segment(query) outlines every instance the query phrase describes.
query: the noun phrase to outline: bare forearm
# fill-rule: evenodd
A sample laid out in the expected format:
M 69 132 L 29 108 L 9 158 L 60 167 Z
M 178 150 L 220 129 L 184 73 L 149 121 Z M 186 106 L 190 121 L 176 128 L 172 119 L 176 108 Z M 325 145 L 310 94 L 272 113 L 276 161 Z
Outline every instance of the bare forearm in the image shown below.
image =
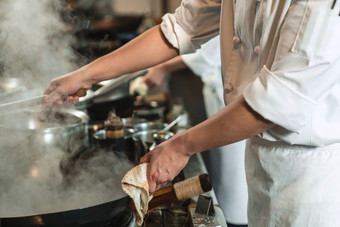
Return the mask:
M 162 69 L 167 73 L 183 69 L 187 68 L 187 67 L 183 61 L 181 56 L 176 56 L 170 60 L 160 64 L 155 67 Z
M 198 125 L 178 135 L 176 139 L 179 143 L 177 144 L 185 144 L 185 148 L 188 155 L 202 151 L 230 144 L 256 135 L 274 126 L 274 124 L 268 121 L 263 118 L 249 107 L 242 97 L 241 97 L 224 108 L 215 115 Z
M 96 83 L 100 81 L 110 79 L 125 74 L 148 68 L 168 60 L 178 55 L 178 50 L 172 47 L 167 41 L 163 35 L 159 26 L 156 26 L 136 38 L 117 50 L 98 59 L 83 68 L 83 73 L 92 80 L 92 83 Z

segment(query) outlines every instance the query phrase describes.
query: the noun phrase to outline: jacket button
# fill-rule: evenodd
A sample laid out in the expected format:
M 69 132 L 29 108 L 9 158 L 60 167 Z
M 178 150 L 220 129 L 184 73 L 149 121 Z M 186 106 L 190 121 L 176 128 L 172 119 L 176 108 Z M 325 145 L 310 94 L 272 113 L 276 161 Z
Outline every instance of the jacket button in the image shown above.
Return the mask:
M 254 49 L 254 53 L 257 55 L 259 55 L 261 50 L 261 47 L 260 46 L 256 46 Z
M 234 36 L 233 39 L 234 47 L 236 50 L 239 46 L 241 42 L 241 40 L 238 36 Z
M 233 91 L 233 87 L 231 83 L 226 83 L 224 86 L 224 93 L 227 94 Z

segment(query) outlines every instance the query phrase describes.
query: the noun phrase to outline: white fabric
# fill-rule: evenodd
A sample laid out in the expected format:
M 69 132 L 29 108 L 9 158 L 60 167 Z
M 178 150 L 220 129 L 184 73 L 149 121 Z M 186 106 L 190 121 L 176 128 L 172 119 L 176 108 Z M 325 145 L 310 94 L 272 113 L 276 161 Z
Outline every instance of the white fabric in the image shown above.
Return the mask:
M 247 208 L 248 196 L 244 165 L 245 147 L 245 141 L 241 141 L 230 145 L 213 149 L 202 154 L 209 174 L 212 180 L 213 188 L 217 197 L 219 206 L 222 208 L 226 221 L 233 224 L 248 224 L 247 215 Z
M 340 142 L 339 130 L 340 126 L 340 57 L 340 16 L 340 1 L 331 10 L 331 0 L 289 0 L 285 1 L 275 0 L 237 0 L 232 9 L 227 5 L 231 0 L 218 1 L 194 0 L 182 0 L 182 6 L 172 15 L 163 16 L 162 29 L 169 42 L 180 49 L 180 53 L 192 52 L 210 37 L 218 34 L 216 29 L 222 8 L 222 20 L 220 26 L 222 62 L 225 102 L 230 102 L 242 94 L 249 105 L 257 112 L 277 125 L 258 136 L 264 141 L 279 142 L 292 145 L 280 149 L 281 153 L 274 147 L 267 145 L 268 155 L 261 156 L 261 146 L 252 146 L 248 149 L 254 153 L 246 164 L 247 172 L 254 167 L 256 171 L 252 177 L 258 176 L 262 181 L 249 181 L 249 195 L 252 202 L 256 191 L 263 193 L 260 199 L 273 198 L 272 192 L 278 194 L 282 192 L 285 197 L 299 200 L 298 196 L 303 195 L 303 200 L 309 205 L 314 202 L 313 197 L 319 193 L 326 193 L 327 197 L 319 197 L 322 209 L 316 211 L 314 206 L 309 214 L 299 202 L 292 204 L 294 209 L 282 210 L 280 200 L 272 199 L 270 203 L 264 200 L 254 204 L 248 215 L 249 226 L 332 226 L 340 225 L 340 215 L 334 217 L 333 212 L 340 213 L 340 209 L 337 203 L 329 202 L 328 198 L 333 197 L 338 201 L 339 192 L 327 187 L 321 187 L 322 184 L 331 185 L 335 174 L 339 178 L 339 165 L 335 165 L 331 159 L 326 159 L 323 150 L 312 149 L 312 145 L 320 147 Z M 305 172 L 308 183 L 299 183 L 298 187 L 294 186 L 294 170 L 299 171 L 298 165 L 288 165 L 290 161 L 295 162 L 311 169 Z M 267 169 L 262 165 L 254 166 L 257 160 L 270 164 L 278 159 L 294 169 L 287 169 L 283 164 Z M 316 159 L 307 158 L 304 152 L 299 152 L 299 145 L 308 145 L 310 154 Z M 226 45 L 235 35 L 242 41 L 229 49 Z M 318 174 L 318 170 L 328 169 L 330 164 L 329 177 L 326 173 L 323 180 Z M 276 224 L 271 220 L 279 212 L 282 225 Z M 232 10 L 234 21 L 225 19 L 230 10 Z M 288 188 L 297 189 L 286 191 L 284 187 L 276 188 L 277 184 L 284 184 Z M 333 222 L 328 225 L 321 222 L 329 217 Z M 319 169 L 315 163 L 319 157 L 321 161 Z M 257 214 L 262 210 L 266 210 L 261 217 Z M 228 32 L 230 27 L 233 27 L 234 33 Z M 314 190 L 310 181 L 317 185 Z
M 203 90 L 204 94 L 206 108 L 209 117 L 217 113 L 220 109 L 224 107 L 223 95 L 223 89 L 221 75 L 221 61 L 220 54 L 219 36 L 217 36 L 204 45 L 198 50 L 194 53 L 183 55 L 181 56 L 183 61 L 191 70 L 194 74 L 199 76 L 202 80 L 204 84 Z M 208 102 L 209 97 L 214 100 Z
M 126 173 L 121 182 L 123 191 L 132 198 L 135 205 L 136 211 L 136 222 L 138 226 L 141 226 L 144 220 L 144 217 L 148 210 L 148 204 L 152 197 L 153 196 L 149 196 L 149 187 L 147 179 L 147 169 L 148 163 L 143 163 L 133 168 Z
M 203 157 L 210 176 L 212 180 L 214 190 L 218 199 L 218 203 L 221 207 L 228 223 L 239 224 L 247 224 L 247 206 L 248 196 L 244 164 L 245 142 L 244 141 L 227 146 L 220 147 L 203 153 Z M 208 117 L 212 116 L 224 107 L 223 94 L 223 89 L 221 77 L 221 72 L 219 35 L 202 46 L 202 48 L 191 54 L 182 55 L 183 62 L 197 75 L 200 76 L 204 84 L 203 89 L 203 95 L 205 103 L 205 107 Z
M 340 160 L 340 144 L 336 144 L 321 148 L 313 148 L 305 146 L 290 146 L 286 144 L 278 142 L 271 142 L 258 138 L 254 138 L 247 142 L 246 159 L 246 171 L 249 188 L 249 201 L 248 208 L 250 213 L 249 220 L 250 226 L 255 227 L 275 226 L 284 227 L 321 227 L 340 226 L 340 180 L 339 182 L 340 170 L 339 166 Z

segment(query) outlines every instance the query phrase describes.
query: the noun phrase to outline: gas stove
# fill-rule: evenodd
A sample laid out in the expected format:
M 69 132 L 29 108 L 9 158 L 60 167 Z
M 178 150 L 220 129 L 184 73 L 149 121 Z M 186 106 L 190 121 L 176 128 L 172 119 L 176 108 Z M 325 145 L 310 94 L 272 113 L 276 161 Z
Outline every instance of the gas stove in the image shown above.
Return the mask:
M 208 214 L 197 213 L 197 204 L 192 200 L 190 199 L 185 201 L 181 201 L 168 205 L 170 206 L 160 208 L 155 210 L 151 212 L 145 216 L 145 220 L 142 226 L 145 227 L 227 227 L 222 210 L 216 204 L 214 207 L 214 214 Z M 113 227 L 137 227 L 135 217 L 133 213 L 130 213 L 125 215 L 124 219 L 120 222 L 119 222 Z
M 143 227 L 227 227 L 226 221 L 222 209 L 219 207 L 213 190 L 202 195 L 182 201 L 178 201 L 156 209 L 146 215 L 144 219 Z M 205 167 L 200 156 L 201 155 L 194 155 L 189 161 L 188 165 L 184 169 L 174 180 L 172 183 L 185 180 L 193 175 L 198 175 L 196 174 L 205 172 Z M 124 218 L 119 224 L 119 226 L 125 227 L 137 227 L 134 214 L 125 216 L 130 218 L 128 224 L 124 225 Z

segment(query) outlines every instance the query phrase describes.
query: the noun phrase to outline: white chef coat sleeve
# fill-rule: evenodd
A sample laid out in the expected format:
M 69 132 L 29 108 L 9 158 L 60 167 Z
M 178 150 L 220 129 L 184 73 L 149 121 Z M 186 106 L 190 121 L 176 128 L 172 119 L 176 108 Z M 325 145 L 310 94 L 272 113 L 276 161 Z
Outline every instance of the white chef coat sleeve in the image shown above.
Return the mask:
M 274 60 L 271 67 L 265 66 L 259 72 L 255 81 L 247 86 L 243 92 L 244 98 L 251 108 L 270 121 L 287 129 L 294 132 L 300 132 L 307 124 L 311 124 L 313 113 L 322 102 L 326 101 L 328 95 L 340 80 L 340 47 L 339 43 L 340 37 L 340 18 L 338 15 L 339 9 L 333 11 L 325 1 L 312 1 L 307 5 L 302 1 L 298 1 L 294 4 L 305 4 L 300 12 L 294 10 L 300 7 L 291 8 L 279 32 L 279 36 L 276 50 Z
M 221 4 L 221 0 L 183 0 L 180 6 L 176 10 L 174 14 L 167 14 L 163 16 L 161 26 L 162 32 L 170 43 L 176 48 L 178 48 L 181 55 L 194 52 L 197 49 L 203 44 L 215 36 L 219 34 L 219 27 Z

